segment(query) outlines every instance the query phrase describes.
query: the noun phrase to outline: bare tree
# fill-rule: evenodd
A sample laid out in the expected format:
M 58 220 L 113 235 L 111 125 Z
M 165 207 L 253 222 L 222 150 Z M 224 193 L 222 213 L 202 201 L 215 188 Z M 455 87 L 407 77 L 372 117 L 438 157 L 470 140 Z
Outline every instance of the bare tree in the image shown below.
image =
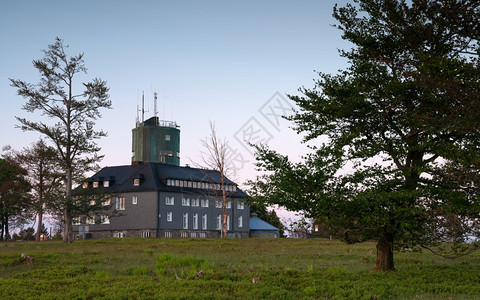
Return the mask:
M 202 154 L 202 158 L 203 162 L 207 168 L 217 171 L 220 177 L 220 185 L 222 204 L 222 220 L 221 237 L 227 237 L 227 212 L 226 210 L 228 194 L 227 196 L 226 183 L 227 173 L 229 173 L 229 164 L 227 160 L 227 144 L 226 139 L 220 139 L 218 138 L 214 123 L 210 122 L 210 136 L 201 141 L 201 143 L 205 150 Z
M 39 60 L 34 60 L 33 64 L 40 74 L 40 82 L 36 84 L 31 84 L 20 80 L 10 79 L 12 87 L 17 88 L 17 94 L 28 100 L 22 108 L 28 112 L 41 111 L 42 115 L 54 120 L 55 124 L 49 124 L 42 122 L 35 122 L 25 118 L 17 118 L 23 130 L 38 132 L 47 137 L 53 144 L 58 154 L 65 177 L 65 192 L 62 203 L 62 207 L 65 226 L 64 242 L 73 242 L 72 214 L 76 211 L 77 201 L 73 201 L 72 194 L 73 183 L 86 172 L 94 169 L 101 158 L 98 154 L 99 148 L 95 140 L 107 135 L 103 130 L 94 130 L 95 120 L 101 117 L 100 108 L 111 108 L 106 82 L 96 77 L 90 82 L 77 85 L 75 79 L 79 74 L 86 73 L 87 69 L 84 64 L 83 53 L 68 58 L 65 50 L 69 47 L 63 44 L 63 40 L 56 38 L 55 43 L 48 46 L 48 50 L 43 50 L 45 57 Z

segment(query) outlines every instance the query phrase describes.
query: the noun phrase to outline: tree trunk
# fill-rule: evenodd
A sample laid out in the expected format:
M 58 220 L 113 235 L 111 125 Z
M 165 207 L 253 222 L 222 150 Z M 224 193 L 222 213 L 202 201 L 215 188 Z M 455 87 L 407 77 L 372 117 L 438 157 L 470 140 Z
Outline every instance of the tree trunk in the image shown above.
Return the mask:
M 394 265 L 393 254 L 393 235 L 387 235 L 380 238 L 377 243 L 376 247 L 377 251 L 377 257 L 375 271 L 395 271 Z
M 66 182 L 66 201 L 64 211 L 64 217 L 65 227 L 63 241 L 66 243 L 72 243 L 73 241 L 73 234 L 72 217 L 70 209 L 72 202 L 72 182 L 73 184 L 72 175 L 72 169 L 70 166 L 68 169 L 67 167 Z
M 43 212 L 41 209 L 38 213 L 38 220 L 37 229 L 36 233 L 35 238 L 36 241 L 40 241 L 41 232 L 43 220 Z
M 0 241 L 3 241 L 4 239 L 4 228 L 3 215 L 0 215 Z
M 4 240 L 7 241 L 8 241 L 9 237 L 9 233 L 8 218 L 9 216 L 6 212 L 5 214 L 4 225 L 5 229 L 4 234 Z
M 69 208 L 65 208 L 64 213 L 64 217 L 65 227 L 63 241 L 66 243 L 72 243 L 73 241 L 72 218 L 69 210 L 67 209 Z

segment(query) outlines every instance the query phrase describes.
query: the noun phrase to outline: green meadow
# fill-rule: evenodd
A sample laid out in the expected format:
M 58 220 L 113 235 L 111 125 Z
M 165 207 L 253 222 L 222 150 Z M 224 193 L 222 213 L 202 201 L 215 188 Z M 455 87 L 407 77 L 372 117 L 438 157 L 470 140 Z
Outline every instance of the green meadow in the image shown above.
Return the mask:
M 337 241 L 318 239 L 126 239 L 79 240 L 72 244 L 65 244 L 58 241 L 36 242 L 0 242 L 0 299 L 193 299 L 412 299 L 480 299 L 480 252 L 455 260 L 445 259 L 426 252 L 395 252 L 396 271 L 385 273 L 374 272 L 375 258 L 375 243 L 347 245 Z M 32 258 L 32 263 L 22 257 L 22 252 Z

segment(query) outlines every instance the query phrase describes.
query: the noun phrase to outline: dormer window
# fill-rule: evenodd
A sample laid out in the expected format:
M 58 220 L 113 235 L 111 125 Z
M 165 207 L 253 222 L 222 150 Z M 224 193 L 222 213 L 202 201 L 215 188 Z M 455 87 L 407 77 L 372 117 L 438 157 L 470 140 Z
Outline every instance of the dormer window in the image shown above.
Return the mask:
M 96 181 L 94 182 L 93 183 L 93 188 L 98 188 L 99 184 L 99 183 L 100 182 Z
M 133 182 L 134 187 L 135 186 L 139 186 L 140 184 L 140 178 L 135 178 Z
M 140 186 L 141 183 L 144 177 L 145 176 L 141 173 L 137 175 L 133 180 L 133 185 L 136 187 Z
M 83 188 L 85 189 L 88 188 L 88 182 L 83 182 L 82 187 Z
M 103 182 L 103 187 L 109 187 L 109 181 L 107 180 Z

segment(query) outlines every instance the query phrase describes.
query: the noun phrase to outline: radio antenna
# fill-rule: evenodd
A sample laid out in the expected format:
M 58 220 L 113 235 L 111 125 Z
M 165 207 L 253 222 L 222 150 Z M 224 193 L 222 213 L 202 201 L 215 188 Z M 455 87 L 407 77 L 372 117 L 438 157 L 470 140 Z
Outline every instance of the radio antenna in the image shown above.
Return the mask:
M 154 92 L 154 111 L 155 123 L 157 123 L 158 118 L 157 100 L 157 97 L 158 93 L 156 92 Z M 159 124 L 155 124 L 157 125 Z
M 139 127 L 139 123 L 140 125 L 139 120 L 139 91 L 137 88 L 137 106 L 136 111 L 137 109 L 136 114 L 136 127 Z
M 142 123 L 144 123 L 144 117 L 145 113 L 144 102 L 145 102 L 144 97 L 144 90 L 142 93 Z

